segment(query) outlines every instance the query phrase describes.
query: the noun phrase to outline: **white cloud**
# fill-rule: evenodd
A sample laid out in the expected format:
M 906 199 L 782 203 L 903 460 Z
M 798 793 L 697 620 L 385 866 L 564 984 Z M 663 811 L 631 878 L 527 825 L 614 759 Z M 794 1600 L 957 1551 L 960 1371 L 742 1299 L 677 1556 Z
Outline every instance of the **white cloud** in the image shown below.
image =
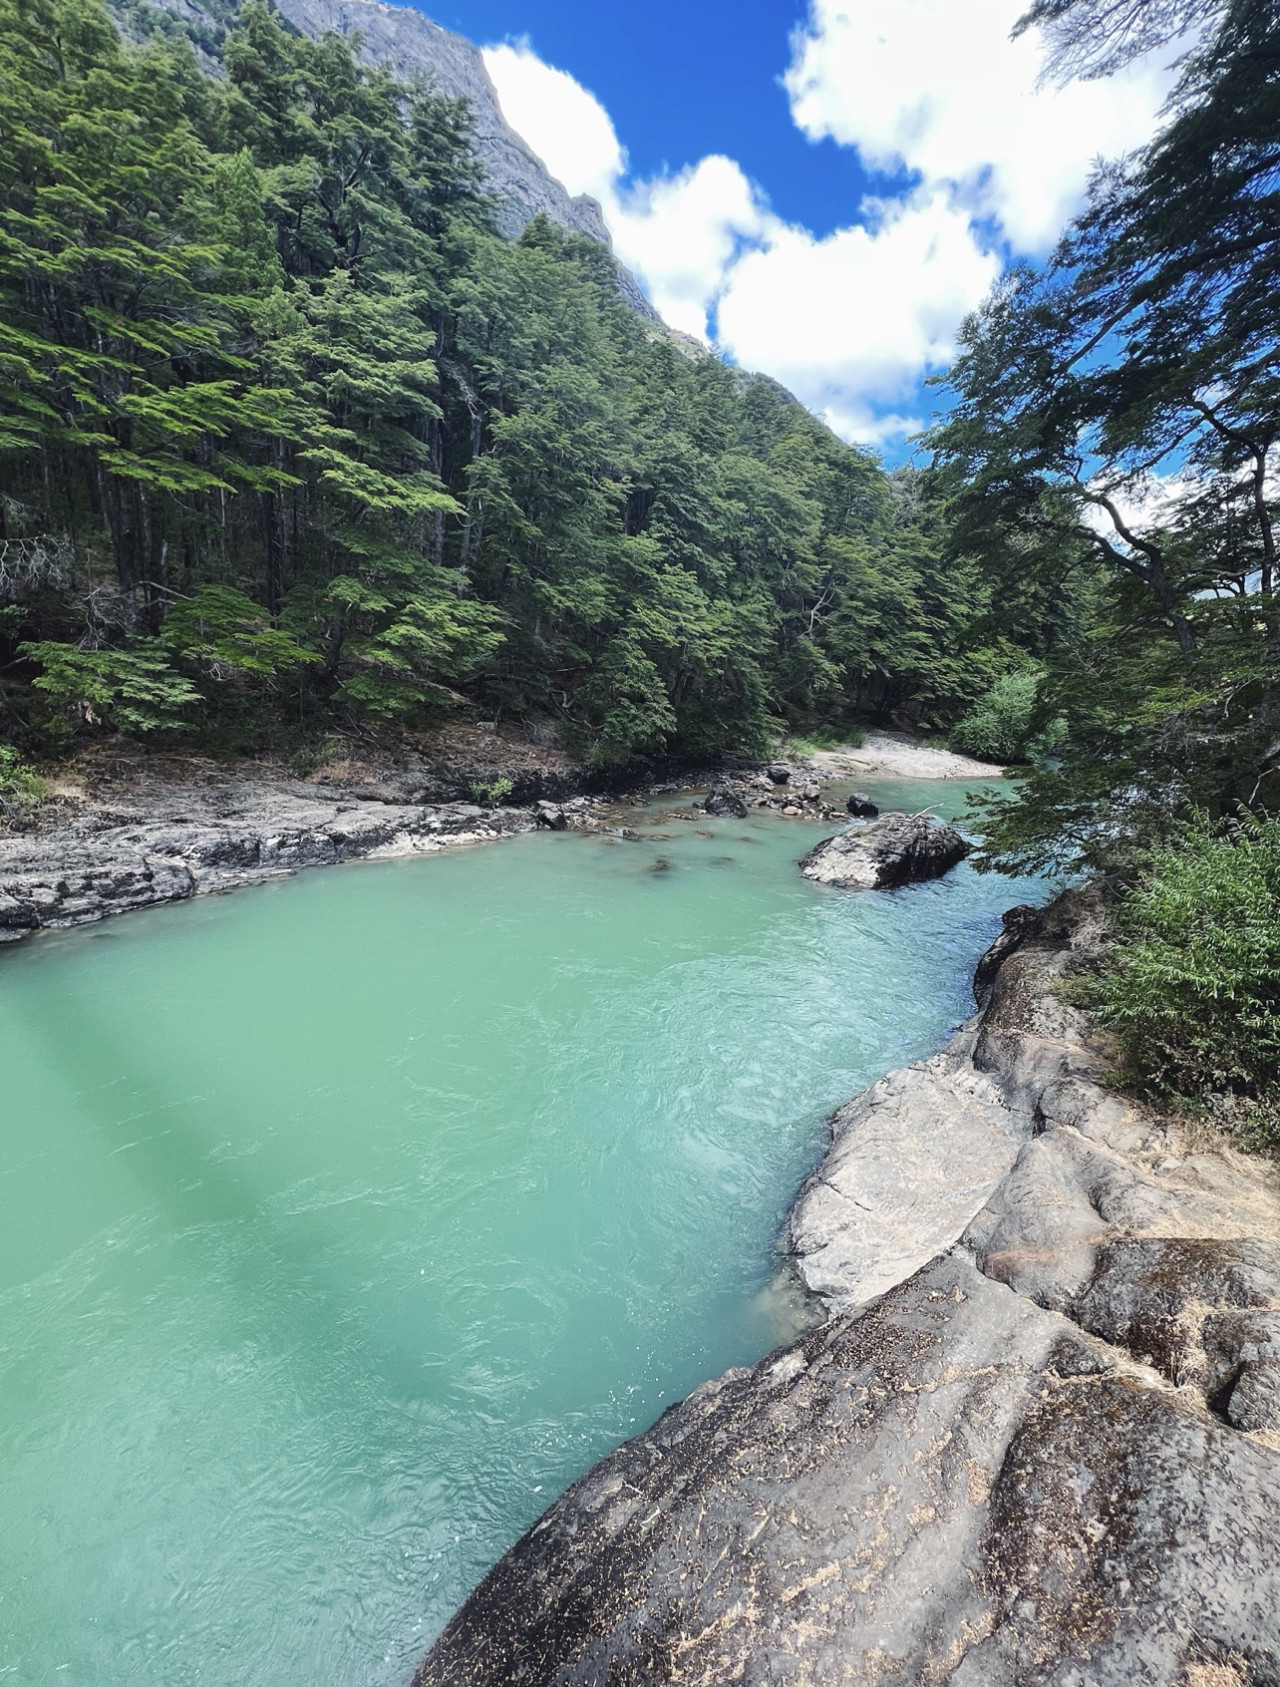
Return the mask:
M 1008 39 L 1024 0 L 813 0 L 809 23 L 793 39 L 793 61 L 784 79 L 796 123 L 812 141 L 827 137 L 858 149 L 866 166 L 889 173 L 904 167 L 930 185 L 953 184 L 976 213 L 995 217 L 1015 250 L 1036 254 L 1052 244 L 1080 203 L 1092 164 L 1098 156 L 1119 156 L 1147 139 L 1169 83 L 1166 72 L 1142 60 L 1112 79 L 1037 88 L 1042 49 L 1034 32 Z
M 1151 134 L 1168 76 L 1141 62 L 1109 81 L 1036 89 L 1040 50 L 1033 38 L 1007 39 L 1026 0 L 812 0 L 808 24 L 796 32 L 786 83 L 796 123 L 807 136 L 857 148 L 867 170 L 910 176 L 900 195 L 849 206 L 849 225 L 823 238 L 783 221 L 735 161 L 717 154 L 653 181 L 631 181 L 625 150 L 603 105 L 572 77 L 540 60 L 527 43 L 486 48 L 483 56 L 507 119 L 571 193 L 598 198 L 619 254 L 670 325 L 712 341 L 741 364 L 776 376 L 845 437 L 879 444 L 913 430 L 915 420 L 902 414 L 923 376 L 950 361 L 959 324 L 982 300 L 1001 268 L 1000 245 L 1035 256 L 1051 245 L 1080 203 L 1094 157 L 1127 151 Z
M 567 73 L 544 63 L 525 42 L 487 47 L 482 54 L 507 121 L 526 141 L 573 197 L 586 192 L 604 203 L 625 171 L 627 159 L 607 112 L 596 98 Z
M 947 364 L 953 354 L 956 327 L 984 296 L 999 273 L 999 259 L 978 244 L 968 218 L 941 191 L 866 207 L 872 220 L 817 240 L 805 230 L 780 225 L 768 243 L 744 254 L 728 274 L 718 307 L 720 343 L 742 366 L 767 370 L 847 435 L 884 437 L 884 426 L 875 424 L 873 407 L 907 398 L 921 372 Z
M 645 284 L 657 309 L 671 325 L 705 338 L 708 331 L 707 315 L 748 254 L 768 248 L 786 228 L 772 215 L 738 164 L 716 154 L 675 176 L 641 184 L 625 195 L 614 194 L 604 208 L 618 254 Z
M 658 311 L 672 326 L 706 339 L 709 314 L 744 243 L 765 239 L 773 222 L 755 189 L 735 161 L 711 155 L 674 176 L 623 187 L 628 161 L 607 113 L 597 98 L 566 73 L 542 62 L 526 43 L 486 48 L 483 56 L 505 116 L 571 194 L 589 193 L 601 203 L 619 257 L 637 274 Z

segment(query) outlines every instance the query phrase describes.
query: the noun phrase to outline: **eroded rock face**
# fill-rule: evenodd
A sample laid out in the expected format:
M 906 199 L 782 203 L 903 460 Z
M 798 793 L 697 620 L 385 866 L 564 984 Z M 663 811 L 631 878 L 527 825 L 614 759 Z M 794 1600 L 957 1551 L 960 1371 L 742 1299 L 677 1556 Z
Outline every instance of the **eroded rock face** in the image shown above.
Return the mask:
M 819 843 L 800 860 L 802 875 L 816 882 L 846 889 L 886 889 L 941 877 L 969 853 L 971 847 L 952 827 L 927 816 L 891 813 L 865 826 L 855 827 Z
M 975 1687 L 1192 1687 L 1280 1682 L 1280 1188 L 1264 1168 L 1226 1152 L 1205 1153 L 1098 1084 L 1108 1053 L 1082 1015 L 1053 994 L 1071 944 L 1040 934 L 1027 939 L 993 978 L 988 1010 L 935 1059 L 893 1074 L 835 1115 L 831 1149 L 791 1216 L 799 1274 L 832 1310 L 829 1322 L 758 1365 L 710 1382 L 580 1480 L 490 1573 L 447 1628 L 418 1675 L 418 1687 L 650 1687 L 709 1687 L 720 1682 Z

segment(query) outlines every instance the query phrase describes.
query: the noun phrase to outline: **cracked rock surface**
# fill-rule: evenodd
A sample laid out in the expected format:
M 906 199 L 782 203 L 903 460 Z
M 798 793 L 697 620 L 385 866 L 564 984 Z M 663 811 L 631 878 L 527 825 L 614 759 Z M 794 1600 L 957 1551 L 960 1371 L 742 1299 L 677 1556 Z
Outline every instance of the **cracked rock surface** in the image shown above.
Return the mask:
M 485 809 L 469 803 L 414 804 L 374 800 L 278 781 L 228 777 L 186 787 L 168 784 L 110 804 L 93 803 L 78 820 L 49 833 L 0 835 L 0 945 L 38 932 L 92 922 L 120 912 L 259 882 L 302 867 L 431 851 L 451 843 L 476 842 L 536 826 L 535 815 L 521 808 Z
M 1226 1687 L 1280 1683 L 1280 1189 L 1267 1165 L 1197 1146 L 1099 1085 L 1107 1053 L 1084 1018 L 1054 995 L 1053 983 L 1088 939 L 1087 918 L 1051 934 L 1036 925 L 996 971 L 984 1013 L 935 1059 L 890 1075 L 834 1116 L 831 1149 L 791 1214 L 797 1269 L 831 1314 L 823 1325 L 757 1365 L 709 1382 L 577 1482 L 479 1585 L 424 1661 L 417 1687 L 606 1687 L 652 1684 L 950 1684 L 954 1687 Z

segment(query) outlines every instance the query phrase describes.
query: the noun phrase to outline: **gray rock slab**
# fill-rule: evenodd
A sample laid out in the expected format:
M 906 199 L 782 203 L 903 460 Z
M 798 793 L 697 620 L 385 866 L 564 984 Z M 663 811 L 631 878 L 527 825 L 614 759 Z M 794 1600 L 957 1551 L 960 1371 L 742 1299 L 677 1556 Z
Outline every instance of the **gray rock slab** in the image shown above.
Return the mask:
M 89 825 L 41 835 L 19 834 L 0 837 L 0 944 L 141 908 L 250 884 L 305 867 L 430 852 L 452 843 L 483 840 L 535 827 L 534 815 L 522 809 L 485 810 L 474 804 L 408 805 L 319 797 L 308 788 L 243 783 L 224 789 L 171 793 L 167 811 L 143 808 L 126 823 Z
M 848 890 L 889 889 L 942 876 L 968 854 L 971 846 L 951 827 L 928 816 L 891 813 L 864 825 L 855 826 L 814 846 L 800 861 L 802 875 L 813 882 Z
M 971 1067 L 972 1034 L 958 1038 L 944 1053 L 915 1066 L 894 1071 L 833 1115 L 831 1147 L 791 1210 L 790 1242 L 802 1280 L 808 1289 L 841 1310 L 865 1302 L 908 1277 L 958 1239 L 1012 1167 L 1031 1128 L 1030 1116 L 1010 1110 L 995 1080 Z
M 417 1677 L 417 1687 L 480 1687 L 520 1681 L 547 1687 L 715 1683 L 1054 1684 L 1181 1687 L 1194 1660 L 1217 1648 L 1245 1658 L 1263 1681 L 1280 1657 L 1280 1556 L 1273 1550 L 1280 1497 L 1280 1458 L 1215 1421 L 1178 1393 L 1122 1369 L 1064 1321 L 949 1257 L 932 1265 L 858 1315 L 841 1317 L 757 1366 L 708 1384 L 577 1482 L 480 1585 L 442 1635 Z

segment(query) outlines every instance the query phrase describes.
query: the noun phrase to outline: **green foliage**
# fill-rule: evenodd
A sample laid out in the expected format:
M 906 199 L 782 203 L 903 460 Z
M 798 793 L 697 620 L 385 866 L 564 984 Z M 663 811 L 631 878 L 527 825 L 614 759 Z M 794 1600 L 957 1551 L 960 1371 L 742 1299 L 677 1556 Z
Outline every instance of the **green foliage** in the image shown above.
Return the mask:
M 585 700 L 597 719 L 587 750 L 597 765 L 609 766 L 625 760 L 631 754 L 661 749 L 678 725 L 661 674 L 650 656 L 636 641 L 623 637 L 614 640 L 606 649 L 588 687 Z
M 514 243 L 499 238 L 478 176 L 463 106 L 359 63 L 345 39 L 297 35 L 262 0 L 218 1 L 199 32 L 142 0 L 128 0 L 129 45 L 96 0 L 0 0 L 0 543 L 68 559 L 65 569 L 17 579 L 18 623 L 0 622 L 0 711 L 55 736 L 102 727 L 231 737 L 323 731 L 326 723 L 420 724 L 461 701 L 510 718 L 547 718 L 597 764 L 639 754 L 766 750 L 778 730 L 876 716 L 945 729 L 1009 668 L 1044 656 L 1058 635 L 1052 590 L 995 590 L 973 563 L 947 556 L 945 489 L 928 473 L 884 474 L 870 456 L 846 446 L 774 383 L 686 353 L 623 306 L 608 251 L 536 218 Z
M 163 622 L 163 638 L 173 651 L 196 665 L 213 680 L 223 682 L 234 676 L 269 681 L 319 659 L 316 653 L 303 648 L 292 637 L 273 626 L 266 610 L 243 593 L 228 586 L 210 585 L 200 588 L 191 599 L 174 603 Z
M 834 727 L 812 731 L 804 734 L 788 736 L 779 747 L 780 754 L 784 756 L 791 754 L 802 756 L 823 750 L 834 750 L 848 747 L 859 748 L 866 742 L 866 731 L 857 727 L 842 728 Z
M 0 742 L 0 820 L 24 819 L 37 807 L 45 792 L 45 783 L 34 770 L 27 765 L 12 746 Z
M 1046 671 L 1029 724 L 1056 741 L 1053 764 L 1035 769 L 1014 799 L 988 803 L 981 866 L 1124 869 L 1193 811 L 1218 819 L 1275 807 L 1280 793 L 1280 642 L 1274 456 L 1280 437 L 1280 350 L 1271 301 L 1280 249 L 1280 99 L 1274 66 L 1280 51 L 1280 9 L 1275 0 L 1224 0 L 1183 69 L 1165 128 L 1144 151 L 1097 174 L 1088 207 L 1045 272 L 1013 271 L 963 331 L 961 357 L 948 378 L 957 403 L 933 435 L 936 471 L 951 490 L 949 548 L 957 562 L 974 562 L 1002 595 L 1031 587 L 1064 613 L 1062 634 L 1040 660 Z M 1143 27 L 1180 9 L 1129 7 L 1102 18 L 1090 0 L 1047 0 L 1032 11 L 1061 23 L 1062 64 L 1112 63 L 1130 25 Z
M 1029 758 L 1036 736 L 1036 705 L 1042 675 L 1034 670 L 1024 669 L 1001 677 L 956 724 L 949 737 L 954 749 L 993 763 L 1017 763 Z
M 1137 884 L 1121 900 L 1117 940 L 1107 968 L 1090 992 L 1091 1003 L 1120 1039 L 1129 1075 L 1157 1095 L 1197 1099 L 1220 1091 L 1256 1098 L 1280 1081 L 1280 819 L 1247 817 L 1223 827 L 1202 817 L 1181 827 L 1151 856 Z
M 171 669 L 166 648 L 156 640 L 138 640 L 127 650 L 85 650 L 52 641 L 27 643 L 22 650 L 41 670 L 34 684 L 53 712 L 54 721 L 66 730 L 79 721 L 91 726 L 110 725 L 132 734 L 179 730 L 189 724 L 190 712 L 200 701 L 200 695 L 191 682 Z
M 471 793 L 477 802 L 489 807 L 499 807 L 511 793 L 514 788 L 512 780 L 506 777 L 500 777 L 488 783 L 477 782 L 470 785 Z

